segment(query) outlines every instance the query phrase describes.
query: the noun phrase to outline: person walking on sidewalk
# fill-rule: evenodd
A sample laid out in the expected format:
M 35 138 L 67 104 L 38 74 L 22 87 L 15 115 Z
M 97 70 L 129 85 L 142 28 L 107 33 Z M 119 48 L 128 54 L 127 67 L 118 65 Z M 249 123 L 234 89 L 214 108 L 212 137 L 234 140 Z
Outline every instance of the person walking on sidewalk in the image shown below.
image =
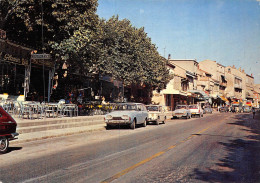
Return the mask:
M 252 110 L 253 116 L 253 120 L 255 117 L 255 108 L 253 106 Z

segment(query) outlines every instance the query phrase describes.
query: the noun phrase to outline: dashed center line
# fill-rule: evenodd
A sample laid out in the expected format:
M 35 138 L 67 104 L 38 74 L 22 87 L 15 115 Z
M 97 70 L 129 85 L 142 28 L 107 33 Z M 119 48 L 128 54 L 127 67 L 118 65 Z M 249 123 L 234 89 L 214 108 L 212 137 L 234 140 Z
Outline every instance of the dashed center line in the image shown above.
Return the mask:
M 143 160 L 136 164 L 116 174 L 111 177 L 108 178 L 101 182 L 102 183 L 109 183 L 115 180 L 131 171 L 144 164 L 154 159 L 155 158 L 160 156 L 174 148 L 182 143 L 186 142 L 187 141 L 193 137 L 197 135 L 192 134 L 194 135 L 192 135 L 181 141 L 176 143 L 176 144 L 169 147 L 165 150 L 157 153 L 150 157 L 144 160 Z M 206 128 L 196 133 L 196 134 L 200 134 L 204 132 L 210 128 L 213 126 Z
M 164 154 L 172 149 L 173 149 L 177 146 L 189 140 L 193 137 L 199 135 L 197 134 L 201 134 L 210 128 L 217 125 L 216 123 L 215 125 L 211 126 L 200 131 L 192 135 L 181 141 L 176 143 L 176 144 L 169 147 L 165 150 L 157 153 L 150 157 L 144 160 L 143 160 L 136 164 L 116 174 L 111 177 L 108 178 L 101 182 L 102 183 L 109 183 L 115 180 L 131 171 L 144 164 Z M 219 122 L 222 122 L 228 119 L 229 117 L 229 116 L 224 118 Z

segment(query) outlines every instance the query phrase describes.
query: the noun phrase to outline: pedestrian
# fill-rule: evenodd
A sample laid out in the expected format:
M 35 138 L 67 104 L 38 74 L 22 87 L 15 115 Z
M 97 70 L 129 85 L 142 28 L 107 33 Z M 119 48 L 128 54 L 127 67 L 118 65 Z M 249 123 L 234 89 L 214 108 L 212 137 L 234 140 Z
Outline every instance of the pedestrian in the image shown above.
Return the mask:
M 255 117 L 255 108 L 253 106 L 252 110 L 253 114 L 253 120 Z

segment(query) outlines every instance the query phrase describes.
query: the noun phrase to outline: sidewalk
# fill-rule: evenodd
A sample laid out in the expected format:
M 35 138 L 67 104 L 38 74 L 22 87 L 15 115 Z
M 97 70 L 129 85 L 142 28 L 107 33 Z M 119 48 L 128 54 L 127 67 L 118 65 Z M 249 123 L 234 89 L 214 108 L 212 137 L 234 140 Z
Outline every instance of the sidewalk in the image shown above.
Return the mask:
M 56 137 L 64 136 L 81 133 L 94 131 L 105 130 L 104 115 L 98 115 L 96 116 L 86 116 L 70 117 L 54 118 L 32 119 L 26 119 L 14 118 L 17 123 L 17 131 L 19 134 L 18 139 L 10 142 L 10 143 L 14 144 L 33 141 L 38 140 Z

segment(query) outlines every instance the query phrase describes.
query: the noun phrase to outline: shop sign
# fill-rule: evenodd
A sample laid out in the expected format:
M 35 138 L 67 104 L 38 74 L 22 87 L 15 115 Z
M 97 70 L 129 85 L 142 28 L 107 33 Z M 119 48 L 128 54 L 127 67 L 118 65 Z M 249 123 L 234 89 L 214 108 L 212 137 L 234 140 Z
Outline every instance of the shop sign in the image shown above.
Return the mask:
M 45 61 L 36 59 L 32 59 L 31 62 L 32 64 L 39 65 L 43 65 L 43 64 L 48 67 L 52 67 L 55 65 L 50 61 Z
M 40 60 L 45 59 L 51 59 L 51 55 L 49 54 L 32 54 L 31 57 L 31 59 L 36 59 Z
M 4 53 L 2 52 L 0 52 L 0 58 L 1 58 L 5 61 L 6 61 L 10 62 L 24 65 L 28 65 L 28 60 L 27 60 L 23 58 L 14 57 L 13 55 Z

